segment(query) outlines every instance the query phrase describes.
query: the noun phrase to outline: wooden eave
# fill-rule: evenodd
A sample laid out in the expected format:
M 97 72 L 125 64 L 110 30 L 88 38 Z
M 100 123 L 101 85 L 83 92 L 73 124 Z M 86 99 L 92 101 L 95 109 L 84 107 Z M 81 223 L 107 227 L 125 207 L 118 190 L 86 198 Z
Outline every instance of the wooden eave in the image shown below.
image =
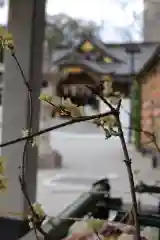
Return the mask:
M 93 62 L 85 60 L 78 60 L 76 61 L 64 61 L 60 63 L 59 64 L 58 66 L 60 70 L 61 70 L 65 68 L 76 68 L 80 67 L 81 68 L 86 72 L 91 72 L 98 75 L 100 74 L 101 75 L 113 74 L 110 69 L 107 69 L 107 65 L 105 69 L 100 67 L 96 62 Z

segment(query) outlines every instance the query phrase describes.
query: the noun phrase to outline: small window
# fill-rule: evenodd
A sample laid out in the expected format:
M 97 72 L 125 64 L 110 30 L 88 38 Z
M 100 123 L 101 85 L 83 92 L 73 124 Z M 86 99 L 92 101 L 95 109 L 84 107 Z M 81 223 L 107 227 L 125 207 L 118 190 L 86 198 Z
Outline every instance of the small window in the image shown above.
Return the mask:
M 74 67 L 76 68 L 66 68 L 64 69 L 64 73 L 81 73 L 82 71 L 82 69 L 77 67 L 78 68 Z
M 108 57 L 104 57 L 104 61 L 107 63 L 112 63 L 113 62 L 112 58 Z

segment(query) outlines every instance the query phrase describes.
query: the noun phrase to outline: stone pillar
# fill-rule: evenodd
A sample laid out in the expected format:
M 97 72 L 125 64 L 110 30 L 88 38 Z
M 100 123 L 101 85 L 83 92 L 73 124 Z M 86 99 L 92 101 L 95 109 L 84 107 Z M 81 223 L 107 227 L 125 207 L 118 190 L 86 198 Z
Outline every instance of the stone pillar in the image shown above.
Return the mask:
M 58 105 L 59 104 L 61 103 L 61 99 L 57 94 L 56 88 L 58 83 L 59 83 L 60 80 L 62 75 L 60 71 L 56 66 L 54 69 L 53 79 L 51 80 L 52 84 L 52 92 L 53 102 Z
M 57 150 L 52 148 L 52 143 L 50 137 L 50 132 L 46 132 L 41 138 L 41 140 L 39 146 L 39 165 L 38 165 L 40 169 L 49 169 L 57 167 L 61 167 L 62 163 L 62 159 L 61 155 Z M 52 126 L 54 123 L 54 119 L 52 116 L 53 106 L 47 103 L 42 101 L 41 104 L 41 112 L 40 125 L 41 129 L 47 128 Z M 60 99 L 56 94 L 56 80 L 57 82 L 56 75 L 58 74 L 51 73 L 50 72 L 48 81 L 49 83 L 48 87 L 43 89 L 42 92 L 43 94 L 47 95 L 52 96 L 52 101 L 53 103 L 58 105 L 60 103 Z
M 42 49 L 44 34 L 45 0 L 10 0 L 9 13 L 9 21 L 8 26 L 9 30 L 14 36 L 16 47 L 16 55 L 20 62 L 26 76 L 33 91 L 33 109 L 34 107 L 32 128 L 35 133 L 39 128 L 39 101 L 40 87 L 42 80 Z M 18 169 L 21 163 L 24 144 L 23 142 L 2 148 L 2 155 L 7 158 L 7 164 L 6 175 L 8 179 L 8 190 L 0 195 L 0 211 L 4 210 L 4 214 L 0 213 L 5 216 L 0 218 L 0 235 L 3 240 L 18 239 L 18 237 L 24 235 L 28 228 L 25 221 L 27 206 L 26 202 L 20 188 L 18 177 L 20 171 Z M 22 129 L 28 129 L 28 113 L 29 109 L 28 104 L 28 95 L 27 90 L 23 82 L 22 78 L 12 57 L 7 52 L 5 65 L 4 84 L 5 82 L 3 99 L 2 142 L 22 136 Z M 37 148 L 35 147 L 29 149 L 26 159 L 27 164 L 25 176 L 26 178 L 29 197 L 34 203 L 36 196 L 36 183 L 37 161 Z
M 39 146 L 39 166 L 40 168 L 43 164 L 43 162 L 46 163 L 45 158 L 51 157 L 52 153 L 52 149 L 50 145 L 50 133 L 46 133 L 42 135 L 41 140 Z M 41 113 L 40 124 L 40 128 L 42 129 L 50 127 L 52 123 L 52 119 L 51 115 L 53 107 L 49 104 L 45 102 L 42 101 L 41 104 Z M 43 89 L 42 91 L 42 95 L 43 94 L 51 96 L 52 94 L 52 87 L 50 81 L 48 87 Z M 51 161 L 51 160 L 52 159 L 48 160 Z

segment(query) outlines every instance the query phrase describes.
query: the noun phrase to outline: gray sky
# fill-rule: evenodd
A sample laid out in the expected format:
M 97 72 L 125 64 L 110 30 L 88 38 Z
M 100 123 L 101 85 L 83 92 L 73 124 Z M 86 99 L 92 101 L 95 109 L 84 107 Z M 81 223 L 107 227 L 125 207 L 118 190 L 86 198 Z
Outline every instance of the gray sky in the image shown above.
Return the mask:
M 133 16 L 133 12 L 136 12 L 138 14 L 143 13 L 143 0 L 47 0 L 46 7 L 46 12 L 50 15 L 58 14 L 63 12 L 75 18 L 81 18 L 87 20 L 92 20 L 100 24 L 100 23 L 104 22 L 104 28 L 101 34 L 103 41 L 119 41 L 121 37 L 117 35 L 117 28 L 124 29 L 130 29 L 132 24 L 133 32 L 132 36 L 134 40 L 141 40 L 140 37 L 139 31 L 136 30 L 137 28 L 137 24 L 141 26 L 138 26 L 138 28 L 142 26 L 142 21 L 142 20 L 137 23 L 135 22 Z M 7 24 L 8 12 L 8 0 L 4 0 L 5 2 L 4 7 L 0 9 L 0 24 Z M 127 8 L 123 9 L 124 4 L 127 3 Z

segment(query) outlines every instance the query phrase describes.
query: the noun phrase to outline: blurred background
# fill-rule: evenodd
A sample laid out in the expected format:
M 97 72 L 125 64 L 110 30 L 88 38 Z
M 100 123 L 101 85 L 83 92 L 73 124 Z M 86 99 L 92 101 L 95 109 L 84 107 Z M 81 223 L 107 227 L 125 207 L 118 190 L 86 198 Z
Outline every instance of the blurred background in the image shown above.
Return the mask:
M 141 88 L 135 79 L 141 79 L 141 75 L 150 79 L 150 75 L 146 76 L 143 69 L 148 62 L 152 61 L 155 72 L 159 74 L 159 69 L 154 61 L 160 52 L 156 52 L 159 45 L 160 35 L 159 27 L 160 21 L 160 1 L 150 0 L 60 0 L 47 0 L 46 4 L 45 19 L 45 36 L 43 46 L 43 79 L 41 79 L 41 93 L 51 95 L 55 104 L 59 103 L 68 98 L 74 103 L 82 105 L 84 115 L 89 115 L 106 111 L 106 107 L 101 100 L 91 94 L 85 87 L 86 83 L 96 83 L 100 87 L 100 83 L 103 83 L 103 91 L 108 93 L 109 85 L 108 78 L 113 81 L 112 87 L 113 91 L 118 91 L 123 97 L 120 115 L 124 132 L 130 155 L 133 160 L 133 169 L 140 169 L 140 177 L 147 182 L 155 182 L 159 175 L 159 168 L 154 169 L 151 161 L 155 148 L 151 145 L 145 144 L 147 138 L 136 128 L 150 129 L 156 133 L 158 144 L 160 143 L 159 134 L 159 95 L 152 95 L 150 90 L 160 89 L 158 81 L 154 84 Z M 44 205 L 46 212 L 50 215 L 55 215 L 74 200 L 80 193 L 88 189 L 92 182 L 103 177 L 108 177 L 111 182 L 113 196 L 120 196 L 127 201 L 131 201 L 126 169 L 123 163 L 124 157 L 119 139 L 113 138 L 106 140 L 103 132 L 91 122 L 76 124 L 47 133 L 40 137 L 37 181 L 37 199 Z M 44 128 L 64 122 L 69 118 L 53 116 L 53 107 L 41 101 L 40 128 Z M 1 119 L 3 114 L 3 92 L 5 83 L 2 76 L 5 72 L 4 52 L 1 48 L 0 57 L 0 67 Z M 9 1 L 0 0 L 0 25 L 7 28 Z M 148 195 L 141 198 L 144 203 L 157 204 L 157 198 Z M 156 119 L 154 126 L 150 126 L 151 122 L 150 112 L 153 107 L 152 100 L 158 105 L 154 105 Z M 149 110 L 143 110 L 143 103 L 149 106 Z M 107 99 L 115 105 L 113 99 Z

